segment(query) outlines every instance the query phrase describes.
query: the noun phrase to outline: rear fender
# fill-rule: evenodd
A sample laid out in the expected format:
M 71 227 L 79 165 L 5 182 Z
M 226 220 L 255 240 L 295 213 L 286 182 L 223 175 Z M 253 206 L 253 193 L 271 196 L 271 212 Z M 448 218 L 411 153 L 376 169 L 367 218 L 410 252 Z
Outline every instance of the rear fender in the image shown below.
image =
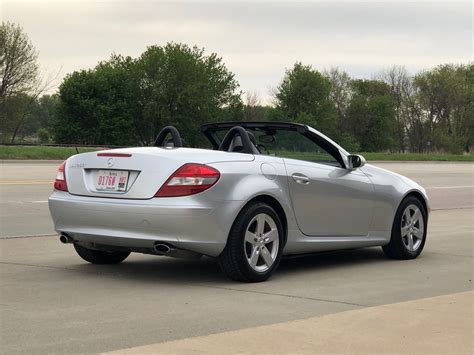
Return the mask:
M 271 197 L 279 203 L 285 214 L 288 230 L 297 229 L 296 222 L 292 207 L 288 189 L 288 182 L 285 167 L 283 163 L 268 163 L 256 161 L 249 163 L 241 163 L 223 164 L 217 163 L 211 165 L 221 172 L 221 177 L 222 181 L 216 185 L 213 191 L 213 198 L 216 198 L 228 201 L 238 201 L 239 208 L 235 213 L 235 217 L 239 214 L 244 207 L 252 200 L 260 196 L 267 196 Z

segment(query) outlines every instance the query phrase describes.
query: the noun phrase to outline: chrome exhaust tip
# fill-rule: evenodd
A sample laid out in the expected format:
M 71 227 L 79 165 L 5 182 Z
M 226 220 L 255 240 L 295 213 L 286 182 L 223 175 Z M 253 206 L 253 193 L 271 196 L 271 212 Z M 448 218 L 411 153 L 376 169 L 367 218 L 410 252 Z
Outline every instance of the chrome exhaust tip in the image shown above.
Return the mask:
M 176 250 L 177 249 L 172 246 L 164 243 L 156 243 L 153 248 L 156 253 L 162 255 L 166 255 L 170 253 L 171 252 Z
M 198 253 L 190 251 L 177 248 L 171 244 L 164 242 L 156 242 L 152 248 L 152 254 L 173 257 L 191 259 L 198 259 L 203 255 Z
M 69 236 L 67 234 L 63 233 L 64 234 L 61 234 L 59 238 L 60 242 L 64 244 L 73 243 L 73 239 Z

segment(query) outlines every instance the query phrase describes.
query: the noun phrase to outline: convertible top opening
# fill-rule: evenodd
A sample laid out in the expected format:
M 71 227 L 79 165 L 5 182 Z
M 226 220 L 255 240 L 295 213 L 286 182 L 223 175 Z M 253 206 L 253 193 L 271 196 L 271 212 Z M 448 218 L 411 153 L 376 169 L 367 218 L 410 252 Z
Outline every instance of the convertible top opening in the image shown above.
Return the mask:
M 306 125 L 298 123 L 278 122 L 223 122 L 221 123 L 211 123 L 202 125 L 200 129 L 211 143 L 214 149 L 218 150 L 222 140 L 219 136 L 217 132 L 225 132 L 235 127 L 239 126 L 247 130 L 261 131 L 265 132 L 275 130 L 280 130 L 295 131 L 303 134 L 309 131 L 308 127 Z
M 213 150 L 238 153 L 253 154 L 260 154 L 272 156 L 301 158 L 315 162 L 336 166 L 345 167 L 345 163 L 341 156 L 341 151 L 346 153 L 327 137 L 304 124 L 284 122 L 235 122 L 211 123 L 202 125 L 200 129 L 211 145 Z M 175 127 L 169 126 L 164 128 L 157 136 L 154 146 L 165 148 L 179 148 L 185 146 L 184 141 Z

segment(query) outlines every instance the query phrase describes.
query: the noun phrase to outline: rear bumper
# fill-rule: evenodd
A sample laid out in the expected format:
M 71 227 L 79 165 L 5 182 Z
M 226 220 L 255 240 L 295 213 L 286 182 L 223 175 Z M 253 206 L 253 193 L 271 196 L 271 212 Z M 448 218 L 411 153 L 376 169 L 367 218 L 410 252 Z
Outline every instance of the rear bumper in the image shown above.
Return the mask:
M 166 242 L 180 248 L 211 256 L 217 256 L 221 253 L 225 246 L 230 228 L 240 208 L 241 201 L 229 201 L 211 202 L 204 204 L 198 199 L 191 197 L 183 197 L 142 200 L 131 200 L 89 197 L 72 195 L 66 192 L 54 191 L 49 200 L 49 208 L 54 222 L 55 230 L 59 233 L 66 233 L 80 243 L 93 243 L 121 247 L 128 247 L 133 249 L 152 248 L 157 241 Z

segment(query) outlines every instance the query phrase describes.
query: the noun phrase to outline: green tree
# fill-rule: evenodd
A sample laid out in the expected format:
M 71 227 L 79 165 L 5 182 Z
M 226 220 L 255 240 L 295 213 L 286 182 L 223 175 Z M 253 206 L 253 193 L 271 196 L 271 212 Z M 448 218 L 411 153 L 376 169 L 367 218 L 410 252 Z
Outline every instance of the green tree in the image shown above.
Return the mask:
M 67 77 L 61 85 L 59 90 L 60 100 L 57 119 L 54 130 L 56 142 L 74 142 L 92 144 L 107 144 L 130 145 L 138 143 L 144 145 L 151 144 L 160 130 L 167 125 L 175 125 L 189 145 L 202 145 L 202 139 L 198 129 L 202 123 L 220 120 L 240 119 L 242 114 L 242 103 L 237 89 L 238 85 L 233 74 L 228 71 L 221 59 L 215 54 L 205 55 L 204 50 L 180 44 L 169 43 L 165 46 L 151 46 L 137 59 L 113 55 L 109 61 L 103 62 L 93 69 L 75 72 Z
M 215 53 L 205 55 L 204 50 L 182 44 L 168 43 L 165 47 L 151 46 L 141 55 L 137 62 L 138 75 L 142 84 L 140 88 L 140 99 L 142 103 L 142 112 L 141 125 L 143 134 L 147 134 L 146 141 L 151 142 L 162 127 L 170 124 L 177 127 L 189 145 L 202 145 L 202 139 L 197 132 L 199 128 L 203 123 L 221 120 L 241 119 L 242 103 L 238 90 L 238 84 L 234 76 Z
M 36 121 L 38 122 L 39 127 L 49 130 L 51 130 L 52 126 L 54 123 L 56 112 L 59 102 L 59 97 L 56 93 L 51 95 L 44 95 L 39 98 L 36 102 L 35 108 L 32 110 L 32 114 L 36 117 Z
M 28 93 L 37 86 L 37 79 L 39 71 L 37 61 L 38 53 L 30 41 L 27 35 L 20 26 L 9 22 L 2 22 L 0 29 L 0 74 L 1 78 L 0 93 L 0 101 L 9 96 Z
M 347 73 L 337 68 L 333 68 L 330 70 L 324 72 L 324 76 L 330 81 L 330 91 L 329 98 L 334 105 L 337 113 L 336 122 L 337 130 L 334 137 L 342 147 L 349 151 L 354 152 L 358 151 L 360 148 L 360 144 L 354 136 L 354 133 L 350 131 L 347 113 L 353 94 L 354 96 L 352 79 L 350 77 Z
M 407 147 L 406 143 L 406 139 L 410 129 L 417 126 L 417 122 L 419 118 L 416 110 L 413 110 L 413 105 L 416 104 L 415 91 L 413 83 L 413 77 L 409 75 L 406 69 L 401 66 L 393 66 L 379 74 L 379 78 L 387 84 L 390 88 L 391 95 L 395 113 L 395 127 L 394 148 L 401 152 L 405 151 Z
M 389 86 L 381 81 L 373 80 L 354 80 L 353 85 L 354 93 L 347 111 L 348 128 L 348 132 L 354 135 L 354 136 L 360 144 L 360 148 L 364 151 L 377 151 L 390 149 L 393 145 L 393 138 L 395 123 L 395 114 Z
M 13 142 L 22 129 L 30 115 L 29 110 L 38 95 L 39 82 L 38 80 L 39 70 L 37 62 L 38 54 L 27 35 L 20 26 L 9 22 L 2 22 L 0 29 L 0 124 L 1 130 L 0 134 L 2 141 L 8 140 Z
M 338 128 L 341 132 L 344 130 L 346 123 L 347 110 L 352 96 L 353 95 L 352 80 L 349 75 L 345 72 L 337 68 L 333 68 L 325 73 L 324 71 L 324 76 L 329 80 L 330 84 L 330 91 L 329 98 L 333 103 L 336 109 L 338 122 L 337 121 Z
M 48 143 L 50 143 L 51 138 L 50 133 L 46 128 L 39 128 L 37 131 L 38 142 L 43 144 Z
M 19 123 L 23 123 L 27 120 L 29 113 L 29 108 L 34 100 L 28 94 L 17 94 L 4 98 L 0 106 L 1 121 L 0 124 L 0 142 L 12 142 L 12 137 L 19 132 Z
M 431 70 L 420 73 L 415 76 L 414 83 L 417 93 L 417 101 L 420 106 L 420 115 L 422 119 L 424 132 L 424 144 L 429 141 L 431 149 L 438 149 L 458 153 L 464 151 L 469 151 L 473 143 L 474 133 L 474 108 L 472 101 L 474 70 L 474 64 L 466 65 L 448 65 L 439 66 Z
M 131 91 L 129 90 L 132 78 L 131 73 L 134 62 L 131 58 L 113 55 L 109 61 L 100 63 L 92 70 L 84 70 L 68 75 L 59 88 L 59 94 L 60 100 L 54 125 L 54 135 L 56 143 L 75 143 L 95 145 L 125 145 L 134 144 L 137 140 L 136 130 L 134 126 L 136 99 Z
M 274 116 L 275 108 L 271 106 L 262 105 L 259 96 L 254 92 L 247 92 L 245 96 L 245 101 L 243 106 L 242 119 L 244 121 L 260 121 L 260 122 L 276 120 Z
M 329 80 L 316 70 L 311 67 L 297 62 L 291 70 L 287 70 L 284 79 L 278 87 L 275 94 L 276 103 L 279 114 L 279 119 L 293 121 L 304 120 L 308 124 L 328 135 L 334 135 L 336 128 L 336 113 L 334 105 L 329 96 L 331 88 Z

